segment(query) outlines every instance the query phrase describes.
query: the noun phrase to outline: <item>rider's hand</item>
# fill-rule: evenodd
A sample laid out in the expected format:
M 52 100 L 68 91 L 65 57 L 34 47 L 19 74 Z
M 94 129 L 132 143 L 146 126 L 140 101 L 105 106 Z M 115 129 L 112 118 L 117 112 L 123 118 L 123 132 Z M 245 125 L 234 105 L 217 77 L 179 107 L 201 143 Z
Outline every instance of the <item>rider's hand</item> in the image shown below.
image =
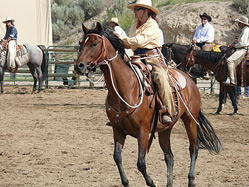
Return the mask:
M 192 41 L 193 44 L 196 44 L 197 42 L 196 38 L 195 40 L 194 38 Z
M 235 47 L 235 43 L 232 43 L 227 46 L 229 47 Z

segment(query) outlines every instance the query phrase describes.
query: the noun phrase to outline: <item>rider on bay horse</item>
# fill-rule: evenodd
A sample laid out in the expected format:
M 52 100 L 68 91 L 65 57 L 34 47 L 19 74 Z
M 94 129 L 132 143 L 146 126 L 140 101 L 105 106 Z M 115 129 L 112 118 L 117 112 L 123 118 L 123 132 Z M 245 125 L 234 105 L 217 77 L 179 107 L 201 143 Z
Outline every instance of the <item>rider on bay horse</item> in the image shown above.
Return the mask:
M 236 82 L 236 74 L 235 70 L 237 66 L 243 59 L 248 51 L 249 43 L 249 27 L 248 18 L 244 16 L 242 16 L 234 21 L 238 22 L 238 27 L 243 30 L 242 31 L 238 39 L 238 41 L 239 42 L 230 44 L 229 47 L 233 47 L 236 49 L 234 53 L 227 59 L 228 67 L 228 74 L 229 76 L 224 83 L 224 84 L 229 85 L 237 85 Z
M 162 113 L 162 122 L 165 124 L 172 122 L 173 117 L 176 115 L 176 109 L 174 101 L 170 84 L 169 85 L 168 69 L 163 60 L 162 56 L 160 52 L 160 48 L 162 47 L 160 43 L 159 27 L 156 20 L 156 15 L 160 13 L 156 8 L 152 7 L 152 3 L 151 0 L 137 0 L 137 2 L 126 6 L 130 9 L 133 10 L 136 20 L 135 24 L 131 28 L 130 33 L 130 37 L 126 37 L 118 36 L 124 43 L 127 48 L 131 48 L 134 52 L 135 55 L 142 55 L 146 54 L 149 58 L 146 58 L 145 62 L 153 67 L 152 71 L 154 76 L 154 80 L 157 85 L 159 92 L 161 98 L 165 108 L 167 111 Z
M 8 46 L 7 64 L 7 68 L 11 71 L 14 71 L 16 68 L 16 64 L 15 60 L 16 54 L 16 49 L 18 32 L 14 24 L 14 22 L 15 20 L 9 17 L 7 17 L 5 21 L 2 22 L 6 24 L 6 32 L 4 37 L 1 43 L 4 46 Z

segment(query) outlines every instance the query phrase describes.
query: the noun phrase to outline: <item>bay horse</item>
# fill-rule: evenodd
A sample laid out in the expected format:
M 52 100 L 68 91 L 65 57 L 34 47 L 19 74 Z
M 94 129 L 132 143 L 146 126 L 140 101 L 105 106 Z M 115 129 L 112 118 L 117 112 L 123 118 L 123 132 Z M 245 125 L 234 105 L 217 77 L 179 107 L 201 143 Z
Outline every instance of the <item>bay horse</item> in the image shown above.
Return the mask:
M 227 64 L 225 61 L 226 57 L 227 58 L 231 55 L 234 50 L 233 48 L 228 48 L 226 52 L 210 52 L 195 50 L 193 48 L 189 48 L 187 53 L 184 59 L 182 65 L 181 63 L 182 68 L 196 64 L 199 64 L 214 72 L 215 78 L 220 84 L 219 101 L 218 110 L 217 108 L 216 114 L 220 114 L 224 102 L 224 98 L 228 92 L 228 94 L 231 100 L 233 108 L 234 109 L 233 114 L 237 114 L 238 109 L 237 102 L 237 87 L 235 86 L 228 86 L 222 83 L 226 80 L 226 79 L 228 75 L 227 70 Z M 240 86 L 245 86 L 241 84 L 241 72 L 242 74 L 241 65 L 236 68 L 237 81 L 237 85 Z M 246 85 L 249 85 L 249 76 L 247 76 L 246 75 L 245 84 Z M 249 66 L 247 62 L 246 69 L 246 74 L 248 75 L 249 73 Z
M 45 72 L 46 66 L 46 61 L 44 52 L 41 48 L 36 45 L 32 44 L 24 44 L 23 47 L 25 47 L 27 51 L 26 58 L 21 61 L 21 67 L 27 64 L 31 73 L 34 81 L 33 88 L 32 92 L 35 92 L 37 89 L 37 80 L 38 82 L 38 92 L 42 91 L 41 90 L 42 82 L 44 79 Z M 1 93 L 3 93 L 3 85 L 4 75 L 4 71 L 8 71 L 7 68 L 7 52 L 2 44 L 0 44 L 0 79 Z
M 131 65 L 124 62 L 120 57 L 119 53 L 124 51 L 124 47 L 123 43 L 117 36 L 103 32 L 101 24 L 98 22 L 94 29 L 88 29 L 82 24 L 84 35 L 81 45 L 81 50 L 74 68 L 77 73 L 82 74 L 89 68 L 99 66 L 103 73 L 108 91 L 105 104 L 106 106 L 106 112 L 111 124 L 113 130 L 114 144 L 114 151 L 113 158 L 118 168 L 123 186 L 128 187 L 130 183 L 123 169 L 121 152 L 125 142 L 126 136 L 129 135 L 137 139 L 138 143 L 138 156 L 137 165 L 138 169 L 142 174 L 148 186 L 155 187 L 158 183 L 152 180 L 147 172 L 146 167 L 145 157 L 149 149 L 156 131 L 159 137 L 159 143 L 164 153 L 167 167 L 167 186 L 173 186 L 173 155 L 170 144 L 170 134 L 174 124 L 181 118 L 184 123 L 190 143 L 189 148 L 191 161 L 188 176 L 188 186 L 195 186 L 194 180 L 196 176 L 194 172 L 199 148 L 206 148 L 211 152 L 218 153 L 221 148 L 221 144 L 210 123 L 201 111 L 200 106 L 200 93 L 194 82 L 184 73 L 176 69 L 170 71 L 177 72 L 183 76 L 186 81 L 186 87 L 179 91 L 178 97 L 179 101 L 179 112 L 171 124 L 163 125 L 158 120 L 158 114 L 156 106 L 155 96 L 146 94 L 141 83 L 133 70 Z

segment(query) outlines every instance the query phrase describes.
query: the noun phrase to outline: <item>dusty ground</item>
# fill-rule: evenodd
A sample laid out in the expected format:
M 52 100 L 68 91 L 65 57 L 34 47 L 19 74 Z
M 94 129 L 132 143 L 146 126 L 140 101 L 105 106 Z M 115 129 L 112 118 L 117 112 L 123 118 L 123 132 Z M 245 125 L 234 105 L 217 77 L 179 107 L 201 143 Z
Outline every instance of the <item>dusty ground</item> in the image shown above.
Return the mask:
M 112 187 L 119 187 L 121 184 L 118 171 L 112 157 L 113 149 L 112 129 L 104 124 L 107 122 L 104 103 L 107 90 L 69 89 L 48 89 L 39 94 L 30 94 L 30 88 L 20 88 L 8 87 L 4 94 L 0 95 L 0 105 L 1 109 L 0 116 L 0 187 L 31 186 L 39 187 L 50 186 Z M 239 103 L 239 115 L 231 116 L 232 110 L 230 100 L 220 116 L 214 115 L 217 105 L 217 96 L 203 95 L 202 104 L 203 112 L 211 122 L 218 136 L 223 144 L 224 150 L 218 155 L 211 155 L 205 150 L 200 150 L 196 168 L 196 182 L 198 187 L 244 187 L 249 186 L 249 128 L 248 124 L 249 100 L 241 99 Z M 175 126 L 172 133 L 172 144 L 175 162 L 174 169 L 174 187 L 187 186 L 187 176 L 189 164 L 188 142 L 183 124 L 179 122 Z M 143 177 L 136 168 L 137 152 L 137 144 L 134 138 L 128 137 L 123 152 L 123 159 L 124 167 L 129 178 L 131 187 L 146 186 Z M 153 179 L 160 182 L 161 186 L 166 186 L 166 168 L 160 148 L 156 139 L 147 158 L 148 171 Z

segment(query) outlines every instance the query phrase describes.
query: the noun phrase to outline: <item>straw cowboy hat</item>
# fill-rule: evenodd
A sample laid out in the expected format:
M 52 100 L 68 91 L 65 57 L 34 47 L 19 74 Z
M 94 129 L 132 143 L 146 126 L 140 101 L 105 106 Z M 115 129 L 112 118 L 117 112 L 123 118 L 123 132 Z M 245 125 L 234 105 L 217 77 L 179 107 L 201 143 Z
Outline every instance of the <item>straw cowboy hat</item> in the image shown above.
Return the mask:
M 135 3 L 128 5 L 127 4 L 127 8 L 132 9 L 133 11 L 134 7 L 143 7 L 149 9 L 155 13 L 155 14 L 159 14 L 159 10 L 155 9 L 157 8 L 152 7 L 152 1 L 150 0 L 137 0 L 136 3 Z
M 118 24 L 120 24 L 118 22 L 118 18 L 116 17 L 112 17 L 110 21 L 111 22 Z
M 211 16 L 210 16 L 206 13 L 202 13 L 204 14 L 200 15 L 200 18 L 204 17 L 207 18 L 208 22 L 211 22 L 212 20 Z
M 248 19 L 247 17 L 243 16 L 242 16 L 237 19 L 234 20 L 237 22 L 239 22 L 245 25 L 249 26 Z
M 6 20 L 2 22 L 5 23 L 10 21 L 13 22 L 16 21 L 10 17 L 6 17 Z

